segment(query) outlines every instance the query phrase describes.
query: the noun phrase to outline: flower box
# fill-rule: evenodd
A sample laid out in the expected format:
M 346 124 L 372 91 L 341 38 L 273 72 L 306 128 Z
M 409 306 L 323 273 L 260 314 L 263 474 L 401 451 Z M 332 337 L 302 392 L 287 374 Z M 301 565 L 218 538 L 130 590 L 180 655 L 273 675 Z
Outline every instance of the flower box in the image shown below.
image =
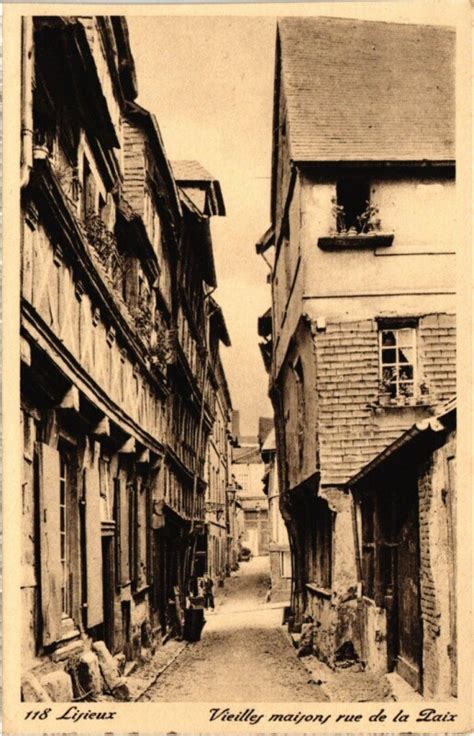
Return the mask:
M 318 247 L 324 250 L 358 249 L 369 248 L 387 247 L 392 245 L 394 238 L 394 233 L 368 232 L 370 233 L 360 233 L 354 234 L 344 233 L 336 233 L 331 235 L 318 238 Z

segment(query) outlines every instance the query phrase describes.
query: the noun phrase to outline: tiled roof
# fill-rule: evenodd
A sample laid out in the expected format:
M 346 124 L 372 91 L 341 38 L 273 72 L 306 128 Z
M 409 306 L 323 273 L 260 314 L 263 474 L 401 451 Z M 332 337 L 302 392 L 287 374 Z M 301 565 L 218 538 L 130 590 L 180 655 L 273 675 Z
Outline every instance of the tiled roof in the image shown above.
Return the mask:
M 287 103 L 287 124 L 292 161 L 442 161 L 454 159 L 455 102 L 454 97 L 454 70 L 455 32 L 450 28 L 331 18 L 282 18 L 278 24 L 281 45 L 282 85 Z
M 264 445 L 263 444 L 274 426 L 274 419 L 269 417 L 259 417 L 258 424 L 258 440 L 260 445 Z
M 273 427 L 269 434 L 262 447 L 262 451 L 269 451 L 276 450 L 276 437 L 275 430 Z
M 258 445 L 251 447 L 239 447 L 233 449 L 232 458 L 232 464 L 259 464 L 263 462 L 261 456 L 259 447 Z
M 183 160 L 185 161 L 177 161 L 171 162 L 171 164 L 174 176 L 177 182 L 190 181 L 198 182 L 199 181 L 206 182 L 216 180 L 198 161 Z
M 226 213 L 220 183 L 197 161 L 176 161 L 171 163 L 174 177 L 182 194 L 181 199 L 184 204 L 206 216 L 215 215 L 224 216 Z

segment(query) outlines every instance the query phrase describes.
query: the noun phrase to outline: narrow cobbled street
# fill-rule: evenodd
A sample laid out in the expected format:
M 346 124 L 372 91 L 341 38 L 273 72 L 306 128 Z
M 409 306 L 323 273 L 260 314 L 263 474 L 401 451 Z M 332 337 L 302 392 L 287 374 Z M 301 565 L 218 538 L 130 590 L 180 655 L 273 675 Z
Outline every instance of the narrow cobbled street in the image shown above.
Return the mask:
M 206 622 L 201 641 L 190 645 L 142 697 L 141 701 L 246 702 L 321 701 L 326 699 L 320 688 L 309 682 L 310 676 L 300 662 L 285 636 L 282 624 L 283 604 L 266 603 L 265 599 L 268 588 L 268 557 L 258 557 L 242 564 L 237 575 L 226 581 L 225 588 L 217 599 L 215 612 L 206 614 Z

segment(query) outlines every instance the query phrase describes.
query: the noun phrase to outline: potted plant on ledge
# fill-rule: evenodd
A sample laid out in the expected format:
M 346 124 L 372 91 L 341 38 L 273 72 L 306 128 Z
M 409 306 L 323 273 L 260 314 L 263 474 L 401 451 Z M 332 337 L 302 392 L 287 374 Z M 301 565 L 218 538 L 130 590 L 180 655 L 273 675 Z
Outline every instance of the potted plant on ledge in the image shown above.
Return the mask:
M 379 247 L 390 246 L 394 238 L 394 233 L 382 233 L 381 228 L 381 222 L 378 216 L 379 208 L 367 201 L 365 209 L 350 222 L 344 207 L 337 202 L 337 197 L 331 199 L 332 206 L 331 210 L 335 227 L 331 228 L 328 236 L 319 237 L 318 244 L 320 248 L 329 250 L 333 249 Z

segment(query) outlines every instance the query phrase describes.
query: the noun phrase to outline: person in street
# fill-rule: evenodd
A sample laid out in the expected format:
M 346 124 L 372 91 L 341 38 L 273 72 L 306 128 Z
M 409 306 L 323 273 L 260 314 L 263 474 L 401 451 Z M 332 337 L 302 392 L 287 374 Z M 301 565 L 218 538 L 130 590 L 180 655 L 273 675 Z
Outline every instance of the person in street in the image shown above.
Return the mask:
M 212 578 L 206 574 L 202 579 L 202 589 L 204 597 L 204 604 L 206 609 L 210 608 L 210 609 L 214 610 L 214 601 L 213 586 L 214 584 Z

